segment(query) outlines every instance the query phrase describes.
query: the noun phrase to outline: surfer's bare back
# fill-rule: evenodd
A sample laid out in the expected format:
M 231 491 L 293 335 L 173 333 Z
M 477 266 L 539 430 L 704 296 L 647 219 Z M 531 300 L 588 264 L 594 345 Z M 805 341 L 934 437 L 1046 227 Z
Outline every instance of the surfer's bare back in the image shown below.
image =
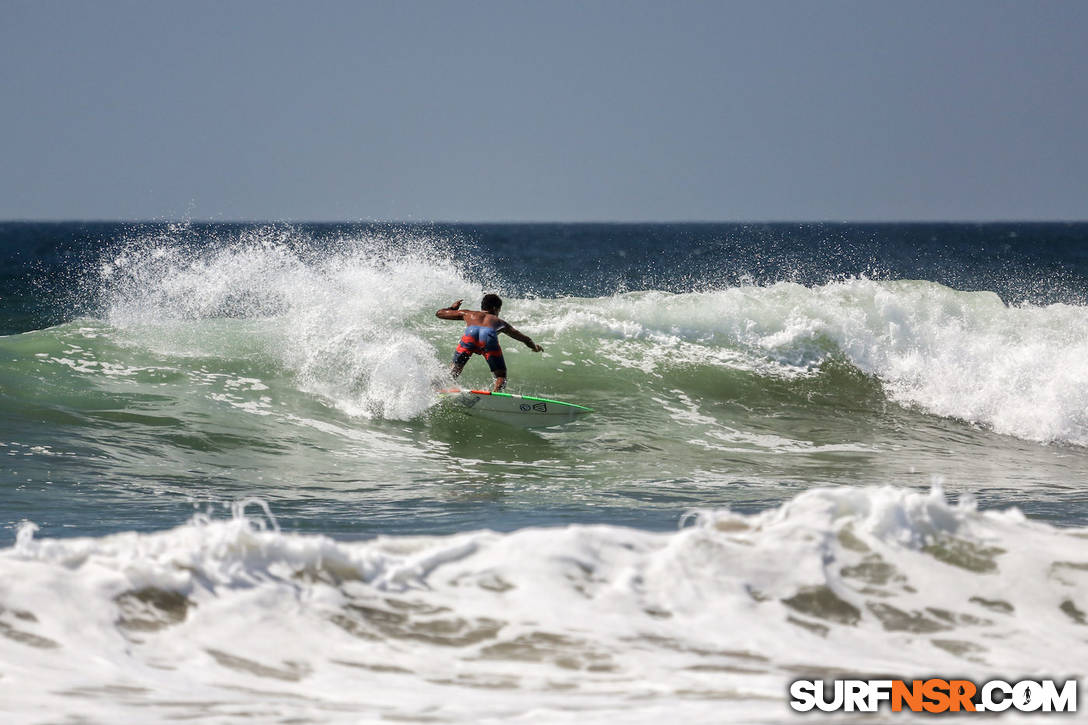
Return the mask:
M 543 347 L 498 317 L 503 302 L 497 294 L 485 294 L 482 300 L 480 311 L 459 309 L 464 300 L 458 300 L 448 307 L 440 309 L 435 313 L 438 318 L 449 320 L 463 320 L 466 324 L 466 328 L 458 345 L 451 366 L 451 376 L 455 378 L 460 375 L 465 365 L 473 353 L 483 355 L 495 379 L 491 391 L 500 391 L 506 386 L 507 372 L 502 352 L 496 335 L 501 332 L 523 343 L 534 352 L 541 352 Z

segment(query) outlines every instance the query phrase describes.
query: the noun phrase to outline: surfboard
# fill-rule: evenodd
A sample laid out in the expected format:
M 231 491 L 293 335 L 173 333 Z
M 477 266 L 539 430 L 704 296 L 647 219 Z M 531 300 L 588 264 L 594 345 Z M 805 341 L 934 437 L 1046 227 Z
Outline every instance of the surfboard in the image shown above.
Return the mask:
M 526 428 L 555 426 L 565 424 L 593 411 L 592 409 L 581 405 L 539 397 L 477 390 L 455 390 L 440 391 L 440 395 L 471 415 L 514 426 Z

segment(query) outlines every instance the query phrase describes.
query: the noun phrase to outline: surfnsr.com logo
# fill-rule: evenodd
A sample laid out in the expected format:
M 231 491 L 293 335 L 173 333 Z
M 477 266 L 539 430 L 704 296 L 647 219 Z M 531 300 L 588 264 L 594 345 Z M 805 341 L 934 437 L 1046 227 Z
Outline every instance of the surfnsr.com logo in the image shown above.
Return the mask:
M 791 709 L 801 712 L 816 710 L 827 712 L 875 712 L 886 702 L 893 712 L 905 711 L 934 713 L 953 712 L 1001 712 L 1011 709 L 1022 712 L 1077 712 L 1078 680 L 1023 680 L 1011 683 L 1001 680 L 992 680 L 979 684 L 968 680 L 931 678 L 926 680 L 911 680 L 845 679 L 828 681 L 818 680 L 798 680 L 791 683 L 789 690 Z

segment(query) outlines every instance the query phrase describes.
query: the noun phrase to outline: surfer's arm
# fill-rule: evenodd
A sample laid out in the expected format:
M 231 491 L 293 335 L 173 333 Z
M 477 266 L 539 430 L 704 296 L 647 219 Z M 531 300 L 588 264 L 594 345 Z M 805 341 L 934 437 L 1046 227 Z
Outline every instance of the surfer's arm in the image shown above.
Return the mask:
M 529 336 L 525 335 L 512 326 L 507 323 L 499 331 L 508 335 L 518 341 L 521 342 L 535 352 L 542 352 L 542 347 L 534 342 Z
M 449 307 L 439 309 L 436 313 L 437 318 L 449 320 L 463 320 L 466 311 L 458 309 L 463 301 L 464 300 L 458 300 Z

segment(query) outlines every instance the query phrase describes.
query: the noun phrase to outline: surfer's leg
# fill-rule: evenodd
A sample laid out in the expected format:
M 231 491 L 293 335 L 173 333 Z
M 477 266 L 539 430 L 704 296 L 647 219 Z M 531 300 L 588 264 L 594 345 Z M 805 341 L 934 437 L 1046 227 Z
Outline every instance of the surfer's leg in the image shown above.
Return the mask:
M 461 373 L 465 365 L 470 358 L 472 353 L 459 345 L 454 355 L 450 369 L 450 374 L 452 378 L 457 378 Z
M 450 371 L 451 377 L 456 378 L 460 375 L 465 365 L 474 352 L 478 353 L 482 352 L 483 345 L 479 341 L 476 336 L 479 330 L 478 326 L 469 326 L 466 330 L 456 348 L 452 362 Z
M 507 372 L 504 359 L 501 348 L 498 343 L 496 335 L 493 333 L 487 338 L 483 354 L 495 379 L 492 390 L 499 391 L 505 388 L 506 384 Z

